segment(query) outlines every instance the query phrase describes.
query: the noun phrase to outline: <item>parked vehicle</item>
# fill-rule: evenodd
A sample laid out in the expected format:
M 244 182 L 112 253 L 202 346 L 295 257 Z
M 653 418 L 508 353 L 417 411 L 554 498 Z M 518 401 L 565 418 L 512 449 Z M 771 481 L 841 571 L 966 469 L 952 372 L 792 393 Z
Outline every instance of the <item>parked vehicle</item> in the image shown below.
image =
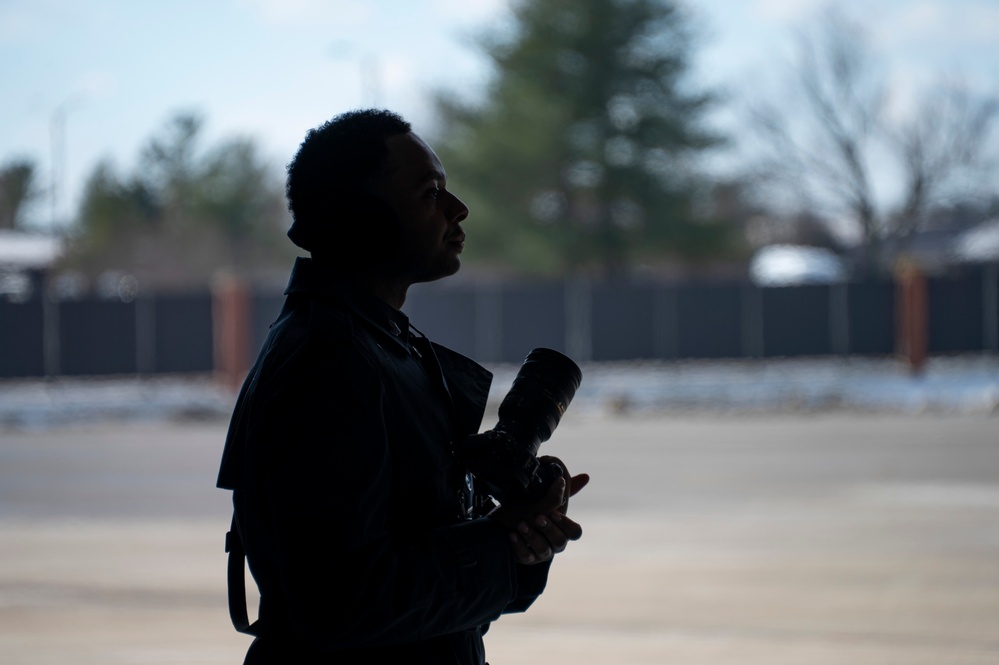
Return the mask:
M 826 284 L 844 281 L 847 277 L 847 270 L 844 261 L 830 250 L 824 248 L 792 245 L 772 245 L 760 249 L 753 258 L 749 268 L 750 278 L 756 286 L 768 287 L 791 286 L 807 284 Z

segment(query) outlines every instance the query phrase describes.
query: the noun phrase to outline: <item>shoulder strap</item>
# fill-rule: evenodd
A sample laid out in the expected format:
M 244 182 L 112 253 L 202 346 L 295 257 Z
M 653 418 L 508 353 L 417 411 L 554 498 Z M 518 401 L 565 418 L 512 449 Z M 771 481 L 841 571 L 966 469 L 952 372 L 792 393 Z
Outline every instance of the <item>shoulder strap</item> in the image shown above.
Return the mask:
M 259 635 L 259 619 L 250 624 L 247 611 L 245 587 L 245 551 L 239 531 L 236 516 L 234 511 L 230 529 L 226 535 L 225 550 L 228 554 L 227 574 L 229 614 L 234 627 L 239 632 L 255 636 Z

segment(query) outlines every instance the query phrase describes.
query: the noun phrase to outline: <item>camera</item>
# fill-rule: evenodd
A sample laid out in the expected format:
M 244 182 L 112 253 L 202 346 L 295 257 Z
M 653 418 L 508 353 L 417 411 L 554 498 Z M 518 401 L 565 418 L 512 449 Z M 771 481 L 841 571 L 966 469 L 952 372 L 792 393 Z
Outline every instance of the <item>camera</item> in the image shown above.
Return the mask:
M 500 501 L 524 501 L 530 503 L 540 500 L 553 482 L 563 474 L 558 464 L 541 464 L 537 457 L 540 445 L 549 439 L 563 416 L 582 379 L 582 371 L 569 357 L 550 349 L 538 347 L 528 354 L 509 391 L 500 404 L 497 424 L 493 429 L 469 437 L 456 447 L 457 456 L 480 482 L 484 482 L 490 493 Z

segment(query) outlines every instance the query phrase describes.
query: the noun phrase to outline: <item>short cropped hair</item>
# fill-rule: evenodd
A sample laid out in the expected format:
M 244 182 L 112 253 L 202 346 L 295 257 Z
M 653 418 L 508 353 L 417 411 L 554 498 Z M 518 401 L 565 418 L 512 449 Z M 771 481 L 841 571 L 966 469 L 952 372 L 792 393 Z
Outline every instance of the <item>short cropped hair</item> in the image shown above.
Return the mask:
M 410 132 L 411 125 L 390 110 L 366 109 L 344 113 L 309 131 L 288 168 L 286 194 L 293 221 L 287 235 L 298 246 L 313 253 L 320 252 L 347 260 L 358 248 L 364 237 L 365 216 L 371 214 L 372 182 L 385 171 L 388 152 L 386 140 L 393 136 Z

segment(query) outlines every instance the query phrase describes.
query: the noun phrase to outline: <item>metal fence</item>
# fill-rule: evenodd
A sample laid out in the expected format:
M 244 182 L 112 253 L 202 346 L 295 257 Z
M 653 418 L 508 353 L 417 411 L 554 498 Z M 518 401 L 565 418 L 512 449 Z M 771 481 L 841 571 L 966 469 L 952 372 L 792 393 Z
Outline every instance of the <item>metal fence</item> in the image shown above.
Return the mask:
M 208 291 L 183 293 L 156 294 L 129 302 L 95 298 L 61 301 L 38 299 L 20 303 L 0 302 L 0 378 L 21 377 L 207 372 L 213 369 L 212 295 Z
M 759 288 L 747 282 L 707 283 L 595 283 L 579 282 L 461 287 L 426 285 L 413 289 L 406 308 L 414 322 L 432 338 L 485 362 L 518 362 L 535 346 L 548 346 L 583 360 L 602 361 L 652 359 L 670 360 L 845 355 L 891 355 L 896 343 L 896 285 L 888 280 L 778 288 Z M 995 266 L 927 280 L 929 353 L 942 354 L 999 350 L 999 280 Z
M 435 283 L 413 287 L 405 308 L 412 321 L 432 338 L 482 362 L 518 362 L 534 347 L 545 346 L 562 351 L 581 361 L 758 358 L 785 356 L 888 355 L 895 351 L 895 285 L 889 281 L 870 281 L 818 286 L 759 288 L 745 282 L 710 283 L 597 282 L 575 281 L 487 284 Z M 41 299 L 20 303 L 0 302 L 0 378 L 126 374 L 200 373 L 213 371 L 213 295 L 207 291 L 150 294 L 129 302 L 93 298 L 64 301 Z M 929 353 L 942 354 L 999 350 L 999 271 L 993 265 L 927 280 Z M 253 292 L 248 323 L 250 348 L 259 348 L 284 299 L 279 292 Z

